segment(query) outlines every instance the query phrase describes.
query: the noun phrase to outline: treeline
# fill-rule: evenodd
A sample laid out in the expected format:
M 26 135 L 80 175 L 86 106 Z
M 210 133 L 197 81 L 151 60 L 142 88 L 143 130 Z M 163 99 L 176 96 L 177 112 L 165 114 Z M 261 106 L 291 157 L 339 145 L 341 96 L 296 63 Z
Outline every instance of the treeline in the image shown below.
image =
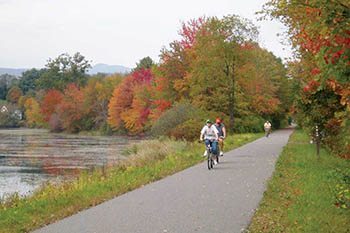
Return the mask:
M 34 69 L 24 72 L 18 84 L 9 90 L 8 101 L 19 105 L 25 114 L 25 124 L 30 127 L 47 127 L 55 131 L 63 131 L 75 132 L 93 130 L 100 130 L 106 133 L 115 132 L 133 134 L 143 134 L 149 132 L 157 136 L 164 135 L 180 138 L 192 139 L 198 137 L 198 131 L 206 118 L 222 117 L 229 131 L 244 132 L 261 132 L 263 123 L 267 119 L 271 120 L 274 127 L 278 128 L 281 124 L 285 124 L 293 102 L 293 80 L 287 78 L 287 71 L 280 59 L 258 45 L 258 30 L 251 22 L 234 15 L 229 15 L 220 19 L 215 17 L 194 19 L 182 24 L 179 34 L 180 38 L 170 43 L 168 47 L 163 49 L 160 54 L 160 62 L 156 63 L 148 57 L 141 59 L 131 74 L 102 77 L 85 75 L 91 64 L 79 53 L 72 56 L 64 54 L 48 62 L 45 69 L 39 70 Z
M 299 123 L 305 128 L 309 130 L 310 134 L 315 135 L 317 125 L 322 142 L 330 148 L 333 152 L 346 158 L 350 158 L 350 45 L 350 5 L 348 0 L 329 1 L 323 0 L 273 0 L 266 4 L 263 11 L 265 15 L 279 20 L 287 26 L 291 42 L 295 49 L 297 56 L 297 60 L 289 64 L 290 74 L 298 84 L 299 93 L 295 110 L 299 118 Z

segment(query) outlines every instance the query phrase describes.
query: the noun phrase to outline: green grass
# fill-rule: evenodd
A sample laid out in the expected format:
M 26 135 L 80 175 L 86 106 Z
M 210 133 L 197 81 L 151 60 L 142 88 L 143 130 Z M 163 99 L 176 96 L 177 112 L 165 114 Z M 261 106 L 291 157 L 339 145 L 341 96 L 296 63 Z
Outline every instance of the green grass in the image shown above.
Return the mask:
M 53 222 L 100 203 L 146 184 L 162 178 L 184 169 L 200 162 L 204 159 L 202 155 L 204 148 L 204 144 L 194 143 L 189 143 L 182 141 L 173 141 L 165 139 L 158 141 L 146 141 L 131 147 L 124 153 L 129 157 L 117 166 L 101 170 L 97 170 L 92 174 L 81 174 L 76 180 L 58 185 L 47 185 L 30 197 L 24 198 L 20 198 L 16 195 L 0 203 L 0 232 L 27 232 Z M 225 145 L 227 150 L 232 149 L 254 140 L 262 136 L 262 134 L 240 134 L 233 137 L 228 137 Z
M 269 182 L 267 191 L 266 191 L 258 209 L 255 214 L 247 232 L 313 232 L 318 233 L 327 232 L 350 232 L 350 189 L 350 161 L 341 159 L 332 155 L 325 150 L 321 150 L 320 156 L 320 160 L 317 159 L 315 145 L 309 143 L 308 137 L 301 131 L 297 131 L 292 135 L 288 144 L 284 149 L 276 164 L 276 169 L 273 176 Z M 348 175 L 347 179 L 344 174 Z

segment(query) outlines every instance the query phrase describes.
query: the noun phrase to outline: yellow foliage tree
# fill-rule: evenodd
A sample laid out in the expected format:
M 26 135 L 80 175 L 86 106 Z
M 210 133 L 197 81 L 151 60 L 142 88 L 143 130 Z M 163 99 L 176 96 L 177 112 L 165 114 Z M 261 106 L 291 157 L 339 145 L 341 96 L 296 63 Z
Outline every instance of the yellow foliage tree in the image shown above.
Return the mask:
M 26 99 L 24 105 L 25 109 L 25 113 L 27 121 L 28 126 L 31 127 L 43 127 L 47 126 L 46 122 L 45 122 L 43 114 L 41 113 L 41 109 L 39 103 L 33 98 L 31 97 Z

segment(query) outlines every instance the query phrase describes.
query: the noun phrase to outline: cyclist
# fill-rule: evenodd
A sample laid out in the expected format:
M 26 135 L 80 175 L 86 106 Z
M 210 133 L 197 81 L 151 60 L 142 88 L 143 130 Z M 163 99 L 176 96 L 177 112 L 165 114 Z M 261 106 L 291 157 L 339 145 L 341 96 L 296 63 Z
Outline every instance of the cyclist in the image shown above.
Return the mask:
M 225 137 L 226 139 L 226 129 L 224 124 L 223 124 L 221 119 L 220 118 L 216 118 L 215 126 L 218 131 L 219 140 L 218 138 L 220 152 L 220 156 L 223 156 L 224 142 Z
M 264 124 L 265 136 L 268 137 L 271 132 L 271 127 L 272 127 L 270 122 L 268 121 L 267 120 Z
M 206 147 L 211 146 L 212 151 L 216 158 L 218 155 L 217 147 L 218 141 L 218 131 L 215 126 L 214 126 L 212 121 L 208 119 L 206 122 L 206 124 L 202 129 L 200 135 L 200 141 L 203 141 L 204 139 Z M 217 164 L 217 159 L 214 159 L 214 164 Z M 204 156 L 208 155 L 207 154 L 207 151 L 206 150 Z

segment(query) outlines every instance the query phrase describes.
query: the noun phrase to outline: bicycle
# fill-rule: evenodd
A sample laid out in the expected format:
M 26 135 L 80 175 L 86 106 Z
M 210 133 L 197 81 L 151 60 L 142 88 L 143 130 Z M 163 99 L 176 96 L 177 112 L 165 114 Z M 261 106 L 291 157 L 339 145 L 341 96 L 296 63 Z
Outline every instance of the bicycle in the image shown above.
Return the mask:
M 213 169 L 214 161 L 215 158 L 218 164 L 219 162 L 219 156 L 216 156 L 216 155 L 212 153 L 212 149 L 210 145 L 209 145 L 206 147 L 207 151 L 207 165 L 209 170 L 212 169 Z

